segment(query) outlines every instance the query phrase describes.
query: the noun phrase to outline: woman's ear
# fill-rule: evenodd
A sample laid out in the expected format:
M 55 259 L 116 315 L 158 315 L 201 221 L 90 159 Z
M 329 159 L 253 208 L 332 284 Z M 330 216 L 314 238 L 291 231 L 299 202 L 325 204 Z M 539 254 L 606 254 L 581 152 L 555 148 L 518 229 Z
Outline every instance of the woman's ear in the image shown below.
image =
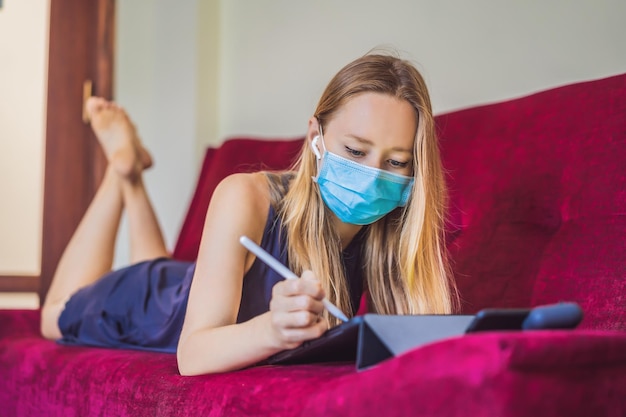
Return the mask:
M 320 135 L 320 125 L 318 119 L 314 116 L 309 119 L 308 125 L 307 136 L 307 140 L 311 140 L 316 136 Z

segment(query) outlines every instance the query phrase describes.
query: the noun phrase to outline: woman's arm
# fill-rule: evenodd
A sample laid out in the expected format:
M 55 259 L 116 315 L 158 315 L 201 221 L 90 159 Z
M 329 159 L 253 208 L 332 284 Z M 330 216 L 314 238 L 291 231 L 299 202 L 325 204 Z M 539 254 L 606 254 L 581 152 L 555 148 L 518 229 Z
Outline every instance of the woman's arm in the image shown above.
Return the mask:
M 237 174 L 227 178 L 216 188 L 207 213 L 196 269 L 192 282 L 185 320 L 177 350 L 178 367 L 181 375 L 193 375 L 228 371 L 249 366 L 281 350 L 296 347 L 305 340 L 317 337 L 327 329 L 327 322 L 318 318 L 323 308 L 321 301 L 324 295 L 318 281 L 309 273 L 303 274 L 304 279 L 281 282 L 274 286 L 270 311 L 241 324 L 235 324 L 240 304 L 244 274 L 252 265 L 254 258 L 239 242 L 239 236 L 246 235 L 256 242 L 261 242 L 269 207 L 269 190 L 264 174 Z

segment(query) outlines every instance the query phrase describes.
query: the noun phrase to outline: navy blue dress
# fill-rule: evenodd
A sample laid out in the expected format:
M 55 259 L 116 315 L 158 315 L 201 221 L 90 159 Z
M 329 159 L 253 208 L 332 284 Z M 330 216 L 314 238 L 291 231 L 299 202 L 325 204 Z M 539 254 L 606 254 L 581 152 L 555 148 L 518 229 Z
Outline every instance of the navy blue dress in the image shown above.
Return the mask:
M 143 262 L 109 273 L 94 283 L 77 291 L 68 301 L 58 321 L 63 338 L 59 342 L 64 344 L 139 349 L 175 353 L 184 319 L 195 263 L 160 258 Z M 243 280 L 242 296 L 237 322 L 243 322 L 268 311 L 273 286 L 283 278 L 257 258 Z M 343 258 L 354 314 L 358 307 L 363 287 L 361 252 L 363 229 L 343 252 Z M 285 234 L 281 232 L 282 224 L 274 208 L 270 206 L 261 246 L 284 264 L 288 265 Z

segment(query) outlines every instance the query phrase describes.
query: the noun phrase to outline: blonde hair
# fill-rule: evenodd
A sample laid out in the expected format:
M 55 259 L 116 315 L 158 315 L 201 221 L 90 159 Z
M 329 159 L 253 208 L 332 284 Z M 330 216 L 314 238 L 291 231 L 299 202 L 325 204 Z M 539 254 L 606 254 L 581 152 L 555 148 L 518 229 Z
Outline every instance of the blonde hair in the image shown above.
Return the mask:
M 354 96 L 368 92 L 384 93 L 406 101 L 415 109 L 418 125 L 413 151 L 414 183 L 410 200 L 406 206 L 396 209 L 382 219 L 368 226 L 364 239 L 362 257 L 367 262 L 364 266 L 365 284 L 369 293 L 368 306 L 370 311 L 382 314 L 449 314 L 455 310 L 454 287 L 450 280 L 443 236 L 443 231 L 446 196 L 443 174 L 429 95 L 423 78 L 411 63 L 392 56 L 374 54 L 363 56 L 342 68 L 329 83 L 320 100 L 314 115 L 322 126 L 328 123 L 339 109 Z M 297 273 L 310 268 L 321 281 L 329 300 L 348 313 L 353 312 L 341 257 L 342 246 L 337 233 L 332 226 L 329 209 L 325 207 L 313 178 L 317 172 L 316 160 L 306 139 L 300 155 L 294 167 L 295 175 L 287 193 L 277 207 L 287 233 L 289 266 Z M 325 313 L 331 323 L 336 324 L 336 320 Z

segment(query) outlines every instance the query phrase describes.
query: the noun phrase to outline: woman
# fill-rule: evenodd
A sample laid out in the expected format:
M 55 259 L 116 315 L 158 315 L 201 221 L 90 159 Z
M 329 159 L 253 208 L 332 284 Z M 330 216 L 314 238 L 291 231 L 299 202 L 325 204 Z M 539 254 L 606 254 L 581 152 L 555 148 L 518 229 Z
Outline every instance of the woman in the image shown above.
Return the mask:
M 324 296 L 349 315 L 354 315 L 364 289 L 370 311 L 382 314 L 452 313 L 453 285 L 449 282 L 442 236 L 445 190 L 429 95 L 422 77 L 410 63 L 387 55 L 366 55 L 347 65 L 331 80 L 308 124 L 305 142 L 295 167 L 290 172 L 237 174 L 224 179 L 214 192 L 207 214 L 197 263 L 170 261 L 142 182 L 142 171 L 153 163 L 122 108 L 98 98 L 88 102 L 92 124 L 110 163 L 99 191 L 61 259 L 42 312 L 42 334 L 69 343 L 176 351 L 180 374 L 189 375 L 228 371 L 253 365 L 275 353 L 317 337 L 338 322 L 323 309 Z M 131 233 L 131 256 L 135 265 L 110 273 L 116 231 L 123 208 L 127 211 Z M 242 235 L 250 237 L 301 276 L 300 280 L 283 280 L 238 243 Z

